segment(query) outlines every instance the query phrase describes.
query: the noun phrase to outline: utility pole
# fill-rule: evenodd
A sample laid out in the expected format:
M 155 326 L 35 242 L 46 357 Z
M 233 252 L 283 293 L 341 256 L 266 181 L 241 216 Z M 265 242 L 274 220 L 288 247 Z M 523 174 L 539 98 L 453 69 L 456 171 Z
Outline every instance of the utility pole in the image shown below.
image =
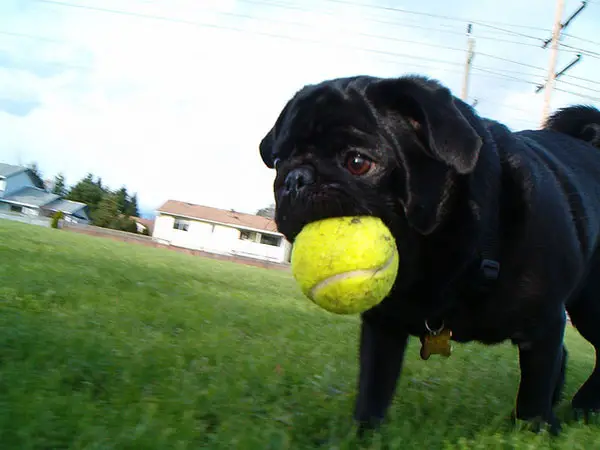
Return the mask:
M 543 125 L 549 113 L 552 93 L 554 89 L 555 83 L 557 77 L 556 68 L 559 44 L 562 32 L 571 22 L 587 5 L 586 1 L 582 1 L 580 6 L 563 24 L 562 19 L 565 4 L 564 0 L 557 0 L 555 12 L 555 19 L 551 38 L 545 41 L 542 47 L 546 48 L 549 43 L 551 44 L 551 50 L 549 62 L 547 79 L 545 85 L 541 88 L 537 88 L 536 93 L 545 88 L 545 97 L 542 111 L 541 124 Z M 579 61 L 580 57 L 560 72 L 560 75 Z
M 475 40 L 472 36 L 472 24 L 469 23 L 467 27 L 467 52 L 465 64 L 465 68 L 461 96 L 462 100 L 466 102 L 468 98 L 468 91 L 470 75 L 474 53 Z
M 559 72 L 555 73 L 554 79 L 556 80 L 561 76 L 567 71 L 581 61 L 582 57 L 582 55 L 581 54 L 577 54 L 575 59 L 574 59 L 566 66 L 561 70 Z M 545 84 L 539 84 L 536 88 L 535 92 L 538 93 L 545 88 Z

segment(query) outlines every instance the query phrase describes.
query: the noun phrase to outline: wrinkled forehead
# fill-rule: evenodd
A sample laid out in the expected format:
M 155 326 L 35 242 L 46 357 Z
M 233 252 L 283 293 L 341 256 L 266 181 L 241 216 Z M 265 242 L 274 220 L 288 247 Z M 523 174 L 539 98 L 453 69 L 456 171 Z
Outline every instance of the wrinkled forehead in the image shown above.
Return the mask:
M 309 86 L 304 88 L 295 95 L 285 107 L 276 125 L 275 146 L 274 155 L 279 158 L 284 158 L 290 155 L 293 151 L 305 148 L 317 148 L 323 151 L 337 151 L 341 147 L 365 145 L 368 140 L 376 134 L 378 125 L 377 117 L 372 106 L 361 91 L 353 87 L 336 83 L 328 83 L 315 86 Z

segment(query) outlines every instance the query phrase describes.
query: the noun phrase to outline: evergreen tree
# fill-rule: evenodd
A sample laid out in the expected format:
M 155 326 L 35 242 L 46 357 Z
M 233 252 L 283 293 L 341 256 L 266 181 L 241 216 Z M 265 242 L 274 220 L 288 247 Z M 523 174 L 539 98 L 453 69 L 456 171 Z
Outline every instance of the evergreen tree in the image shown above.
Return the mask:
M 67 199 L 84 203 L 89 206 L 90 213 L 93 214 L 98 208 L 100 203 L 107 192 L 100 183 L 93 181 L 93 176 L 90 172 L 86 177 L 73 186 L 66 196 Z
M 117 196 L 111 193 L 105 194 L 95 210 L 92 214 L 93 224 L 100 227 L 109 227 L 115 223 L 119 216 Z
M 275 214 L 275 204 L 272 204 L 267 207 L 259 209 L 256 213 L 256 215 L 264 217 L 273 219 Z
M 138 205 L 137 194 L 133 194 L 129 199 L 126 206 L 125 215 L 132 217 L 139 217 L 139 209 Z
M 43 179 L 41 171 L 40 171 L 37 163 L 35 162 L 33 162 L 28 165 L 28 168 L 41 180 Z
M 59 174 L 55 176 L 53 190 L 52 188 L 52 193 L 60 196 L 63 197 L 67 195 L 67 191 L 65 179 L 64 175 L 60 172 Z
M 127 214 L 128 204 L 128 195 L 127 190 L 125 186 L 122 186 L 115 194 L 115 199 L 117 203 L 117 205 L 118 211 L 122 214 L 129 215 Z

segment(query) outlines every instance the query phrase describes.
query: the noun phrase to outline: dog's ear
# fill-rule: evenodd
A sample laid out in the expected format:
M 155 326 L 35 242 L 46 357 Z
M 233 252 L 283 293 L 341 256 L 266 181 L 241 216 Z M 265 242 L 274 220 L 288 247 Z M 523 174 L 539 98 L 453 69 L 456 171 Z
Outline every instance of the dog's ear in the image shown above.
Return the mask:
M 263 161 L 266 166 L 271 169 L 274 168 L 273 143 L 274 145 L 274 128 L 272 128 L 263 138 L 260 143 L 259 148 L 260 154 Z
M 367 94 L 375 104 L 376 109 L 390 117 L 393 121 L 403 118 L 411 124 L 426 150 L 434 158 L 446 164 L 460 174 L 466 174 L 472 172 L 476 164 L 482 144 L 482 140 L 455 104 L 455 99 L 447 88 L 434 81 L 417 77 L 400 78 L 379 80 L 367 87 Z
M 293 99 L 287 102 L 279 114 L 273 126 L 263 138 L 260 143 L 259 149 L 262 160 L 267 167 L 272 169 L 276 166 L 275 143 L 277 138 L 282 129 L 284 123 L 288 112 L 293 101 Z
M 404 174 L 398 176 L 399 197 L 410 225 L 423 235 L 432 233 L 442 221 L 458 174 L 468 174 L 474 170 L 483 141 L 455 104 L 455 100 L 450 91 L 436 82 L 416 77 L 401 78 L 378 80 L 368 87 L 366 93 L 387 129 L 397 140 L 400 163 L 403 168 Z

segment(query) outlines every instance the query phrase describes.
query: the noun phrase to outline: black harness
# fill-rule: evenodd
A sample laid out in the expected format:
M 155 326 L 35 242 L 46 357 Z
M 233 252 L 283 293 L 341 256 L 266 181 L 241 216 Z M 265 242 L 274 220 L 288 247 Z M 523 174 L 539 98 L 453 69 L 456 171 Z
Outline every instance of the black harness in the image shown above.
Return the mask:
M 479 218 L 483 230 L 472 256 L 465 265 L 455 271 L 453 276 L 442 285 L 438 292 L 434 292 L 434 305 L 436 305 L 436 313 L 431 316 L 427 317 L 424 325 L 426 333 L 438 332 L 444 329 L 444 318 L 455 303 L 455 288 L 459 285 L 466 288 L 471 295 L 482 297 L 488 296 L 495 286 L 500 274 L 501 265 L 499 260 L 500 252 L 499 246 L 500 202 L 500 180 L 501 172 L 500 161 L 494 141 L 487 144 L 485 158 L 482 162 L 486 165 L 486 169 L 474 174 L 474 184 L 487 187 L 479 198 L 480 207 L 484 214 Z

